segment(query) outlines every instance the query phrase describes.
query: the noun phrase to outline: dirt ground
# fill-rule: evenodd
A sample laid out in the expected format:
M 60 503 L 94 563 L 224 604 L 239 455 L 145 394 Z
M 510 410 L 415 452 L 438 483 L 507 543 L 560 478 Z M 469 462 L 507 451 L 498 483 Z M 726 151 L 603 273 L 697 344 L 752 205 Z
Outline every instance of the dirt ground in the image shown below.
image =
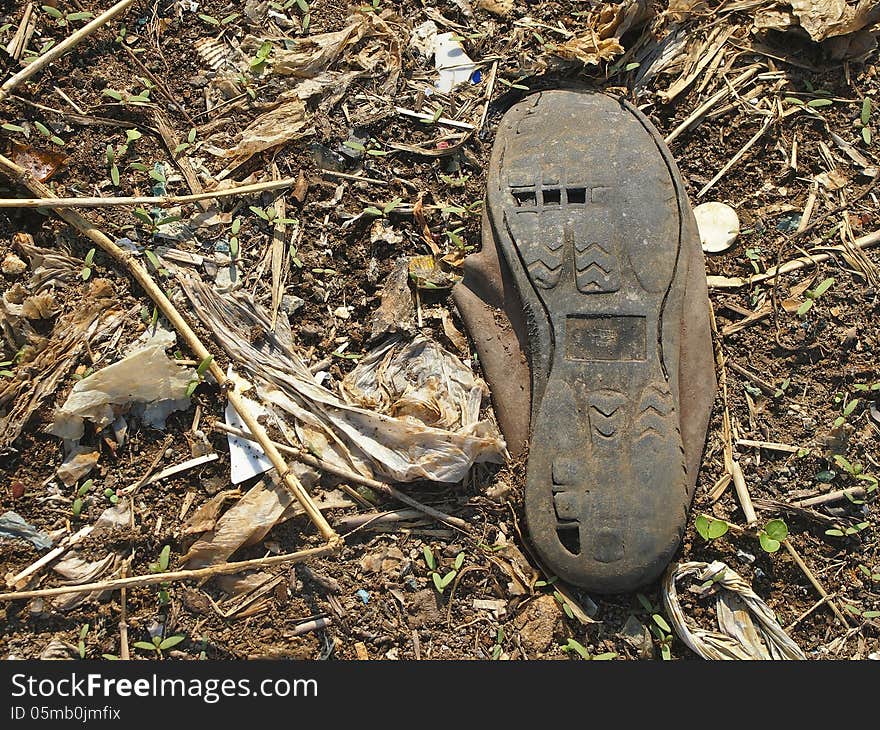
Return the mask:
M 23 85 L 0 105 L 4 154 L 29 166 L 61 163 L 47 181 L 56 196 L 137 196 L 191 193 L 180 167 L 188 164 L 198 183 L 210 190 L 229 159 L 213 153 L 233 146 L 246 126 L 276 103 L 294 78 L 271 73 L 273 55 L 289 41 L 346 28 L 354 12 L 380 17 L 389 35 L 353 43 L 328 65 L 334 71 L 361 71 L 342 88 L 325 89 L 307 102 L 308 128 L 297 138 L 259 153 L 228 171 L 228 180 L 251 182 L 300 176 L 296 189 L 222 198 L 214 204 L 221 217 L 172 246 L 206 258 L 206 280 L 232 252 L 242 288 L 270 306 L 273 225 L 264 214 L 280 195 L 297 237 L 284 258 L 286 306 L 294 341 L 309 366 L 329 358 L 329 380 L 338 381 L 370 347 L 371 318 L 397 258 L 436 254 L 454 279 L 464 254 L 479 248 L 480 207 L 495 127 L 505 109 L 527 92 L 573 82 L 604 89 L 637 103 L 665 137 L 748 67 L 757 73 L 669 144 L 693 202 L 722 201 L 738 210 L 742 232 L 733 249 L 707 258 L 721 382 L 688 527 L 676 562 L 721 560 L 743 577 L 809 659 L 867 658 L 880 652 L 880 558 L 875 527 L 880 423 L 880 276 L 876 249 L 851 245 L 880 228 L 873 186 L 878 172 L 873 129 L 878 86 L 876 48 L 857 60 L 835 60 L 830 49 L 795 33 L 753 31 L 750 12 L 716 13 L 712 3 L 680 21 L 695 58 L 710 33 L 731 31 L 722 48 L 672 100 L 663 96 L 689 63 L 640 79 L 649 62 L 632 60 L 677 30 L 660 3 L 647 26 L 622 36 L 627 53 L 593 66 L 560 57 L 559 45 L 592 23 L 586 2 L 534 2 L 486 3 L 377 0 L 361 10 L 330 2 L 239 3 L 137 0 L 127 12 Z M 125 655 L 119 624 L 124 617 L 130 656 L 140 659 L 541 659 L 698 657 L 669 629 L 659 581 L 638 594 L 599 596 L 561 585 L 539 571 L 522 526 L 523 460 L 502 465 L 476 464 L 463 482 L 396 484 L 411 497 L 468 522 L 470 535 L 439 522 L 410 516 L 368 524 L 347 534 L 343 550 L 302 564 L 269 567 L 248 583 L 221 578 L 107 591 L 68 609 L 44 597 L 0 603 L 0 657 L 92 657 Z M 29 266 L 0 277 L 4 291 L 32 287 L 32 263 L 14 241 L 26 233 L 38 247 L 65 251 L 76 260 L 76 275 L 54 282 L 55 310 L 31 322 L 31 341 L 3 327 L 0 417 L 31 396 L 40 348 L 54 341 L 61 318 L 90 309 L 106 279 L 119 323 L 106 339 L 79 347 L 47 397 L 35 405 L 21 433 L 0 453 L 0 515 L 11 510 L 42 532 L 75 531 L 93 523 L 128 486 L 195 456 L 201 430 L 218 459 L 136 490 L 131 525 L 85 538 L 76 549 L 89 563 L 117 555 L 130 576 L 179 567 L 195 536 L 183 533 L 191 513 L 230 485 L 223 393 L 209 382 L 199 382 L 188 409 L 172 413 L 163 432 L 130 417 L 125 442 L 87 430 L 83 442 L 101 452 L 95 471 L 67 486 L 55 474 L 65 457 L 61 439 L 44 431 L 78 379 L 115 361 L 152 323 L 153 304 L 123 268 L 57 217 L 38 209 L 0 210 L 0 261 L 15 253 Z M 436 78 L 433 61 L 409 44 L 414 28 L 429 20 L 458 34 L 482 76 L 445 94 L 424 95 Z M 418 291 L 422 331 L 480 368 L 439 314 L 464 333 L 446 285 Z M 284 521 L 231 559 L 243 560 L 320 546 L 324 541 L 303 515 Z M 38 52 L 87 23 L 77 0 L 33 7 L 37 25 L 27 47 Z M 130 206 L 83 211 L 109 237 L 149 241 L 149 228 Z M 0 537 L 0 574 L 14 576 L 46 553 L 25 540 Z M 326 512 L 345 534 L 356 515 L 406 507 L 388 496 L 360 489 L 361 503 Z M 714 602 L 680 586 L 681 609 L 693 624 L 716 629 Z M 741 287 L 730 280 L 768 271 L 807 252 L 832 254 L 815 264 Z M 751 534 L 726 463 L 725 448 L 740 468 L 758 516 L 758 530 Z M 214 38 L 240 69 L 224 85 L 197 43 Z M 0 41 L 4 47 L 15 37 L 27 2 L 0 2 Z M 707 541 L 694 522 L 702 514 L 730 524 L 726 535 Z M 782 548 L 756 535 L 773 519 L 783 519 L 789 535 Z M 795 502 L 855 487 L 868 491 L 805 508 Z M 36 572 L 28 590 L 62 585 L 63 577 L 49 569 Z M 437 122 L 438 113 L 476 128 L 471 134 Z M 395 235 L 376 237 L 374 206 Z M 32 195 L 3 180 L 2 198 Z M 21 66 L 0 50 L 4 77 Z M 30 382 L 11 400 L 2 383 Z M 181 307 L 212 350 L 212 335 Z M 733 159 L 733 166 L 702 196 L 699 192 Z M 457 575 L 439 591 L 434 581 L 455 569 Z M 401 115 L 395 107 L 423 112 L 426 121 Z M 157 113 L 176 139 L 162 139 Z M 264 39 L 271 39 L 267 62 L 258 57 Z M 428 235 L 412 207 L 423 205 Z M 196 358 L 180 341 L 178 359 Z M 186 219 L 200 210 L 191 203 L 181 208 Z M 336 485 L 326 474 L 316 494 Z M 494 75 L 485 125 L 480 122 Z

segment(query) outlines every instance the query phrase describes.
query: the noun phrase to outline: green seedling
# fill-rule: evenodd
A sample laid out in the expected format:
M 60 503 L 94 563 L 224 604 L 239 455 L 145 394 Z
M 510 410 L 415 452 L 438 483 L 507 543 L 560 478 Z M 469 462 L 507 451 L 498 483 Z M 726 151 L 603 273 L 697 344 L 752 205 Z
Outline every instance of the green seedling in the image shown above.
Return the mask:
M 443 110 L 442 106 L 438 106 L 431 115 L 428 119 L 419 119 L 420 122 L 424 124 L 431 125 L 436 124 L 443 115 Z
M 446 232 L 445 233 L 451 243 L 456 246 L 459 250 L 464 251 L 466 248 L 464 241 L 460 235 L 459 235 L 461 231 L 465 230 L 464 226 Z
M 86 255 L 83 268 L 81 270 L 81 277 L 85 282 L 89 279 L 92 273 L 92 267 L 96 249 L 92 247 Z
M 503 627 L 499 627 L 496 634 L 496 640 L 491 653 L 491 660 L 498 660 L 504 651 L 503 646 L 505 639 L 505 635 Z
M 814 289 L 805 291 L 805 300 L 796 311 L 799 316 L 804 316 L 812 307 L 816 300 L 820 298 L 834 283 L 835 279 L 832 277 L 824 280 Z
M 402 202 L 401 198 L 394 198 L 393 200 L 386 204 L 380 209 L 375 206 L 367 206 L 362 213 L 376 217 L 384 217 L 395 210 Z
M 89 629 L 89 624 L 85 623 L 81 628 L 79 632 L 77 649 L 79 655 L 81 659 L 85 659 L 86 653 L 85 639 L 88 633 Z
M 93 480 L 89 479 L 78 489 L 72 505 L 72 514 L 74 518 L 79 518 L 85 505 L 85 499 L 93 485 Z
M 180 215 L 162 216 L 161 209 L 155 209 L 152 213 L 141 207 L 137 207 L 132 213 L 137 219 L 148 227 L 150 235 L 155 236 L 161 226 L 170 224 L 181 220 Z M 155 259 L 155 269 L 161 273 L 166 270 L 164 268 L 160 270 L 157 257 L 151 251 L 146 255 L 152 264 Z M 156 171 L 150 170 L 150 176 L 154 172 Z
M 194 376 L 187 386 L 186 395 L 187 397 L 191 397 L 196 388 L 203 380 L 205 374 L 209 368 L 213 358 L 214 357 L 210 355 L 199 363 Z
M 197 132 L 196 128 L 192 128 L 188 134 L 187 141 L 177 144 L 175 148 L 173 153 L 175 156 L 189 148 L 195 143 Z
M 786 391 L 790 386 L 791 382 L 790 378 L 785 378 L 781 383 L 774 393 L 774 398 L 779 398 L 783 397 Z
M 272 51 L 272 43 L 269 41 L 264 41 L 254 56 L 249 62 L 249 66 L 252 72 L 257 73 L 262 72 L 268 61 Z
M 762 260 L 760 247 L 749 247 L 751 248 L 746 248 L 744 252 L 750 263 L 755 273 L 761 273 L 761 266 L 760 264 Z
M 117 494 L 112 488 L 108 488 L 104 490 L 104 495 L 108 500 L 112 504 L 116 505 L 120 499 Z
M 442 594 L 446 588 L 450 585 L 457 575 L 463 564 L 465 557 L 464 552 L 458 553 L 454 561 L 452 570 L 443 575 L 438 569 L 438 564 L 433 552 L 429 546 L 425 545 L 423 548 L 423 554 L 426 564 L 429 569 L 435 587 L 438 593 Z
M 568 601 L 562 593 L 557 590 L 553 594 L 554 599 L 559 603 L 566 617 L 570 619 L 574 619 L 574 613 Z
M 880 618 L 880 611 L 876 610 L 863 610 L 859 607 L 851 603 L 846 602 L 845 598 L 842 601 L 843 609 L 857 617 L 869 620 L 871 619 Z
M 831 528 L 825 531 L 825 535 L 836 537 L 849 537 L 855 535 L 871 526 L 869 522 L 861 522 L 851 526 Z
M 852 463 L 844 457 L 840 455 L 834 455 L 834 461 L 839 467 L 855 479 L 868 483 L 864 488 L 866 493 L 870 493 L 877 490 L 878 486 L 878 479 L 872 475 L 864 472 L 864 467 L 859 463 Z M 863 504 L 865 500 L 856 500 L 849 492 L 845 492 L 848 499 L 855 504 Z
M 264 209 L 257 206 L 249 206 L 249 209 L 260 218 L 270 224 L 296 224 L 297 220 L 283 217 L 279 217 L 274 207 L 270 206 Z
M 78 11 L 67 13 L 63 13 L 55 7 L 48 5 L 42 5 L 42 9 L 54 22 L 60 28 L 66 27 L 72 23 L 80 21 L 85 21 L 94 17 L 94 14 L 88 11 Z
M 156 561 L 150 564 L 148 568 L 151 573 L 162 573 L 167 572 L 170 562 L 170 545 L 165 545 L 162 549 Z M 170 597 L 168 593 L 169 583 L 163 582 L 159 584 L 159 602 L 161 606 L 167 605 L 170 601 Z
M 789 533 L 788 527 L 784 521 L 780 519 L 775 519 L 768 522 L 765 527 L 759 534 L 759 542 L 762 549 L 768 553 L 774 553 L 778 551 L 782 543 L 787 537 Z
M 871 129 L 869 125 L 872 108 L 872 103 L 870 97 L 865 97 L 862 104 L 859 122 L 861 127 L 861 135 L 866 146 L 871 146 L 872 136 Z
M 56 135 L 47 127 L 39 121 L 34 121 L 33 124 L 34 128 L 43 136 L 56 145 L 63 146 L 65 145 L 65 141 Z
M 584 660 L 612 660 L 618 656 L 616 652 L 609 652 L 593 655 L 579 642 L 572 638 L 569 638 L 566 644 L 561 647 L 564 652 L 569 653 L 574 653 Z
M 853 398 L 844 404 L 842 415 L 836 418 L 833 424 L 833 428 L 838 428 L 844 424 L 849 416 L 851 416 L 861 401 L 857 398 Z
M 153 636 L 151 642 L 146 642 L 140 641 L 133 644 L 134 647 L 143 650 L 156 653 L 161 660 L 163 656 L 162 652 L 170 649 L 184 641 L 186 637 L 182 635 L 174 635 L 164 639 L 160 636 Z
M 8 378 L 12 378 L 15 377 L 15 373 L 7 368 L 15 363 L 13 362 L 15 361 L 9 360 L 7 361 L 0 362 L 0 376 Z
M 651 617 L 652 621 L 650 628 L 658 642 L 663 660 L 671 660 L 671 650 L 673 637 L 671 628 L 663 616 L 658 613 L 653 613 Z
M 860 570 L 866 577 L 875 582 L 880 582 L 880 572 L 873 571 L 865 565 L 861 564 L 858 566 Z
M 699 514 L 695 521 L 695 527 L 698 533 L 702 537 L 707 541 L 715 540 L 728 532 L 729 526 L 727 522 L 704 514 Z

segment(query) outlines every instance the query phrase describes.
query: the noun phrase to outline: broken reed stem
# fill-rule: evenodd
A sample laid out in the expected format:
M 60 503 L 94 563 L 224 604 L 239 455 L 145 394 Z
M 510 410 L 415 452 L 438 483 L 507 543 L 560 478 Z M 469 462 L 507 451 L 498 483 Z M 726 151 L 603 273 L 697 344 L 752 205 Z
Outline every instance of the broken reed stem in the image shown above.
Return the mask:
M 830 253 L 818 253 L 807 256 L 798 257 L 778 266 L 773 267 L 764 273 L 751 276 L 746 278 L 738 277 L 707 276 L 709 288 L 734 289 L 762 282 L 774 278 L 778 275 L 789 273 L 831 259 L 834 254 Z M 851 244 L 854 249 L 865 249 L 877 245 L 880 241 L 880 230 L 859 237 Z M 842 246 L 830 247 L 836 252 L 844 250 Z
M 745 480 L 744 475 L 738 461 L 734 460 L 732 463 L 732 468 L 731 473 L 737 496 L 740 502 L 748 526 L 752 527 L 756 525 L 758 520 Z
M 422 513 L 435 519 L 439 520 L 466 532 L 471 532 L 467 522 L 459 518 L 454 517 L 435 509 L 416 500 L 386 483 L 360 475 L 337 466 L 292 447 L 273 442 L 278 451 L 285 453 L 304 464 L 331 474 L 345 480 L 359 484 L 381 492 L 408 505 Z M 243 430 L 228 425 L 222 422 L 215 422 L 214 427 L 232 435 L 252 441 L 256 440 L 253 435 Z
M 73 210 L 55 209 L 57 215 L 97 245 L 130 273 L 153 301 L 172 326 L 183 338 L 200 362 L 209 361 L 209 370 L 228 400 L 259 444 L 287 487 L 326 540 L 334 547 L 341 545 L 341 539 L 320 512 L 300 482 L 291 471 L 262 426 L 251 413 L 234 387 L 234 382 L 227 378 L 224 371 L 189 325 L 142 264 L 129 252 L 119 247 L 90 221 Z M 0 167 L 11 180 L 24 186 L 40 197 L 47 197 L 51 191 L 25 170 L 0 154 Z
M 80 42 L 109 22 L 118 15 L 127 10 L 134 0 L 122 0 L 108 10 L 91 21 L 59 44 L 55 46 L 8 79 L 0 88 L 0 102 L 5 101 L 17 86 L 42 70 Z
M 708 110 L 717 103 L 730 94 L 730 88 L 735 89 L 747 81 L 758 72 L 759 68 L 755 67 L 747 70 L 731 82 L 730 87 L 725 87 L 707 99 L 704 103 L 699 106 L 677 127 L 665 138 L 666 145 L 669 144 L 703 117 Z
M 782 544 L 823 599 L 825 599 L 835 615 L 842 624 L 849 630 L 850 627 L 845 617 L 831 598 L 821 585 L 816 577 L 802 559 L 795 549 L 790 543 L 788 539 L 784 539 Z
M 792 503 L 793 507 L 803 508 L 832 503 L 850 497 L 857 499 L 865 497 L 866 493 L 865 489 L 858 487 L 852 487 L 822 495 L 797 501 Z
M 799 616 L 783 630 L 787 633 L 791 632 L 798 624 L 823 605 L 833 598 L 837 594 L 829 594 L 815 603 L 806 611 Z
M 127 588 L 122 588 L 120 592 L 120 619 L 119 623 L 120 635 L 120 659 L 127 660 L 130 658 L 130 652 L 128 640 L 127 607 Z M 127 560 L 123 564 L 121 572 L 121 578 L 126 578 L 129 564 Z
M 297 178 L 292 177 L 193 194 L 176 196 L 109 197 L 105 196 L 93 197 L 65 198 L 46 197 L 23 199 L 0 199 L 0 208 L 90 208 L 139 205 L 164 206 L 249 194 L 289 187 L 295 185 Z
M 7 593 L 0 593 L 0 603 L 16 600 L 25 600 L 88 592 L 113 590 L 147 586 L 167 582 L 208 579 L 216 575 L 231 574 L 254 568 L 263 568 L 283 564 L 302 562 L 311 558 L 324 555 L 335 550 L 342 539 L 337 542 L 331 542 L 321 547 L 308 549 L 288 554 L 215 565 L 199 569 L 175 571 L 108 580 L 85 584 Z

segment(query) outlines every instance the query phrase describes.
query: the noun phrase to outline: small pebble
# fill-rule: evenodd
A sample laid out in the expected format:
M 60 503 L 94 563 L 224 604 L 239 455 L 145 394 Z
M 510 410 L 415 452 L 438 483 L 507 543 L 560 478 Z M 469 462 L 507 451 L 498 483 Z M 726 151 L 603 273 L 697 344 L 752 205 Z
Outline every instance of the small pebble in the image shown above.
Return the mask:
M 365 606 L 369 601 L 370 597 L 369 593 L 363 589 L 359 589 L 355 594 L 362 602 Z

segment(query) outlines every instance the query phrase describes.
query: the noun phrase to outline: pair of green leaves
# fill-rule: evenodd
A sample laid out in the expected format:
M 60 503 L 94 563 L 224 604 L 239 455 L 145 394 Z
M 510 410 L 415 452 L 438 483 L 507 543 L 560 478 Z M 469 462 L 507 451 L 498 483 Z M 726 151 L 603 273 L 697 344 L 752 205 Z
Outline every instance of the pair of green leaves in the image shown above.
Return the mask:
M 763 530 L 759 534 L 759 541 L 763 550 L 768 553 L 774 553 L 779 550 L 782 542 L 788 537 L 789 531 L 785 522 L 780 519 L 775 519 L 768 522 Z
M 722 536 L 728 532 L 729 526 L 726 521 L 717 519 L 701 513 L 695 520 L 695 527 L 699 535 L 709 542 Z
M 173 635 L 164 639 L 160 636 L 154 636 L 151 643 L 140 641 L 133 644 L 134 647 L 148 651 L 152 651 L 158 653 L 170 649 L 184 641 L 186 637 L 182 635 Z
M 423 554 L 426 564 L 431 572 L 432 580 L 437 591 L 442 594 L 455 578 L 462 566 L 465 558 L 464 552 L 458 553 L 454 561 L 452 570 L 443 575 L 437 570 L 438 565 L 432 550 L 429 546 L 423 545 Z
M 801 316 L 805 315 L 812 307 L 815 301 L 825 293 L 834 284 L 835 280 L 832 276 L 822 281 L 816 288 L 805 292 L 805 301 L 801 304 L 797 310 L 797 314 Z

